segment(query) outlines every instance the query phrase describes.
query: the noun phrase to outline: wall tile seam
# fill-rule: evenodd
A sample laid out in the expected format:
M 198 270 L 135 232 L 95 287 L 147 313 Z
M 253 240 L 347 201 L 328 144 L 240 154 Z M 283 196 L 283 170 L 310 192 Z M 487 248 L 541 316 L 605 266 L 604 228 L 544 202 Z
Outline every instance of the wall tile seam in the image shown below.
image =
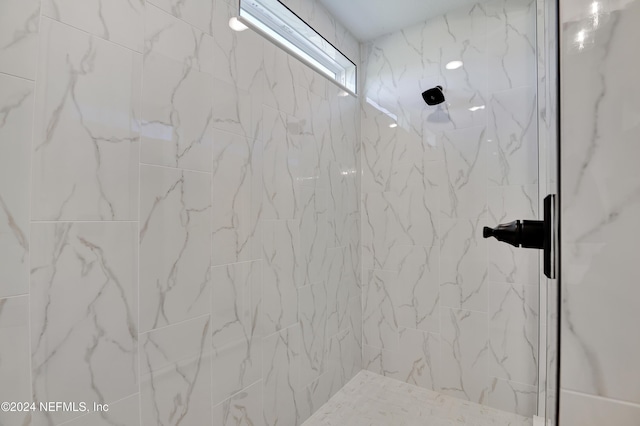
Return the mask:
M 62 224 L 66 223 L 73 224 L 77 223 L 80 224 L 139 224 L 140 220 L 30 220 L 30 224 Z
M 22 76 L 20 76 L 6 72 L 0 71 L 0 76 L 4 76 L 12 78 L 15 78 L 26 81 L 27 82 L 35 83 L 36 82 L 36 78 L 32 79 L 27 78 Z
M 208 32 L 208 30 L 204 30 L 190 23 L 182 18 L 176 16 L 170 13 L 158 6 L 154 4 L 148 0 L 144 0 L 145 2 L 145 10 L 141 13 L 146 14 L 146 7 L 152 7 L 160 11 L 166 15 L 183 23 L 194 29 L 199 32 L 209 36 L 209 37 L 213 38 L 213 34 Z M 213 18 L 213 10 L 212 8 L 212 20 Z M 146 22 L 146 18 L 144 21 Z
M 500 380 L 506 382 L 517 384 L 525 386 L 535 387 L 537 392 L 538 383 L 532 383 L 534 384 L 514 380 L 496 376 L 491 374 L 487 376 L 491 379 L 495 379 Z
M 19 294 L 0 297 L 0 301 L 14 299 L 31 296 L 30 295 L 30 293 L 23 293 Z
M 271 338 L 277 335 L 294 328 L 296 327 L 300 327 L 302 321 L 298 319 L 293 323 L 283 327 L 276 331 L 262 336 L 261 335 L 262 340 Z
M 97 35 L 84 30 L 67 23 L 41 13 L 41 19 L 45 18 L 51 21 L 65 26 L 71 29 L 82 33 L 92 38 L 102 41 L 111 45 L 128 51 L 131 53 L 138 55 L 143 56 L 144 52 L 140 52 L 118 43 L 108 39 L 106 39 Z M 39 39 L 40 37 L 40 28 L 39 30 Z M 38 64 L 39 69 L 40 64 Z M 33 81 L 37 80 L 37 76 L 35 80 Z
M 582 392 L 565 388 L 561 388 L 561 393 L 565 393 L 573 395 L 584 398 L 594 399 L 610 403 L 617 404 L 639 409 L 640 411 L 640 403 L 637 403 L 603 396 L 592 394 Z
M 239 134 L 239 132 L 234 132 L 227 129 L 223 129 L 216 127 L 215 123 L 213 123 L 213 129 L 218 133 L 223 133 L 232 136 L 239 136 L 249 141 L 254 142 L 262 142 L 262 136 L 258 137 L 254 138 L 255 137 L 248 136 L 245 134 Z M 217 77 L 213 76 L 213 78 L 219 80 Z M 260 105 L 262 106 L 266 106 L 268 105 L 262 104 Z M 210 75 L 212 74 L 206 73 Z
M 495 90 L 491 90 L 486 93 L 490 96 L 497 94 L 501 94 L 509 92 L 516 90 L 529 89 L 533 89 L 535 90 L 535 94 L 534 98 L 538 99 L 537 98 L 537 86 L 533 85 L 520 85 L 516 86 L 504 89 Z
M 205 313 L 207 314 L 202 314 L 195 317 L 182 320 L 171 324 L 165 325 L 161 327 L 156 328 L 145 331 L 142 332 L 138 331 L 138 337 L 146 334 L 152 333 L 170 328 L 181 325 L 183 325 L 189 322 L 193 322 L 207 317 L 211 320 L 212 313 Z M 137 310 L 140 311 L 140 309 Z
M 489 285 L 504 286 L 509 286 L 528 287 L 539 288 L 539 284 L 534 284 L 517 281 L 513 282 L 501 281 L 493 280 L 489 280 L 488 283 Z M 490 265 L 493 263 L 489 261 L 488 264 Z
M 143 167 L 151 167 L 177 171 L 183 171 L 208 175 L 213 175 L 213 172 L 198 170 L 169 166 L 156 164 L 146 163 L 140 162 L 139 165 L 142 170 Z
M 257 262 L 264 261 L 264 258 L 260 257 L 262 258 L 251 259 L 249 260 L 245 260 L 234 262 L 221 264 L 211 265 L 211 268 L 219 268 L 233 266 L 246 265 Z
M 239 395 L 246 391 L 250 388 L 264 381 L 264 379 L 261 374 L 261 377 L 250 384 L 244 387 L 240 390 L 227 397 L 223 400 L 222 401 L 215 404 L 212 403 L 211 407 L 214 408 L 222 405 L 235 398 Z M 213 390 L 213 385 L 212 388 Z

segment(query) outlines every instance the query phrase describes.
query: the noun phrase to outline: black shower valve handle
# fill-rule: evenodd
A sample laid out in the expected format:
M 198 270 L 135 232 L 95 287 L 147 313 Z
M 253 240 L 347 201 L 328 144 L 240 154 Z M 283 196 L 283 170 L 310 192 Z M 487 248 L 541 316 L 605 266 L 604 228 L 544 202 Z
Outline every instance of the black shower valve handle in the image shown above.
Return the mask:
M 532 220 L 518 220 L 508 223 L 499 225 L 494 228 L 486 227 L 483 228 L 483 237 L 488 238 L 493 237 L 500 241 L 507 243 L 515 247 L 538 249 L 543 250 L 544 256 L 544 274 L 549 278 L 555 278 L 556 267 L 554 261 L 554 224 L 555 202 L 555 195 L 551 194 L 545 197 L 544 202 L 544 221 Z
M 544 233 L 544 222 L 527 220 L 522 221 L 517 220 L 512 222 L 498 225 L 494 228 L 486 227 L 483 228 L 483 237 L 488 238 L 493 237 L 500 241 L 507 243 L 515 247 L 519 247 L 537 249 L 543 249 L 545 236 Z
M 498 225 L 494 228 L 486 227 L 483 228 L 483 237 L 488 238 L 493 237 L 500 241 L 504 242 L 513 246 L 518 247 L 520 246 L 521 234 L 521 226 L 520 221 L 516 221 L 518 220 L 512 222 Z

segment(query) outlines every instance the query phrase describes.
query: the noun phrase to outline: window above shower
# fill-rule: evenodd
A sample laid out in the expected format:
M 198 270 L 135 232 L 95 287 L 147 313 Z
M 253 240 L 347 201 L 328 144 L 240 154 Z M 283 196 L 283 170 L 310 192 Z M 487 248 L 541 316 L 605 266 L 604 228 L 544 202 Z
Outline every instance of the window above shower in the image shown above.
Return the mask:
M 352 61 L 303 20 L 278 0 L 240 0 L 239 21 L 262 35 L 329 79 L 347 92 L 355 95 L 357 91 L 356 64 Z

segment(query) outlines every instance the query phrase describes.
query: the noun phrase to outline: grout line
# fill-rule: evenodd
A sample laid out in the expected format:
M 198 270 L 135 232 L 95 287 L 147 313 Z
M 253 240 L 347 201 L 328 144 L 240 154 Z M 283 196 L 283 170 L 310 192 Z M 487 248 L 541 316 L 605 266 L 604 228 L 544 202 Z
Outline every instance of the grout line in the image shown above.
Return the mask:
M 170 324 L 142 332 L 139 331 L 138 334 L 139 336 L 150 333 L 167 329 L 172 327 L 177 326 L 184 324 L 188 322 L 194 322 L 201 319 L 211 315 L 208 311 L 207 313 L 199 315 L 195 317 L 179 321 L 175 323 Z
M 149 167 L 160 168 L 169 169 L 167 170 L 185 171 L 195 173 L 212 175 L 214 173 L 211 171 L 206 171 L 189 169 L 178 167 L 154 164 L 146 163 L 141 161 L 139 162 L 140 166 Z
M 519 381 L 504 378 L 489 374 L 488 377 L 491 378 L 506 382 L 517 384 L 525 386 L 535 387 L 537 391 L 537 384 L 531 384 Z
M 15 74 L 0 71 L 0 76 L 6 76 L 6 77 L 19 79 L 27 82 L 34 83 L 35 83 L 36 79 L 30 79 L 25 77 L 19 76 Z M 35 96 L 35 90 L 34 92 L 34 98 Z
M 180 17 L 174 15 L 162 8 L 153 3 L 149 0 L 146 0 L 146 5 L 154 8 L 173 19 L 178 21 L 185 25 L 186 25 L 213 39 L 213 35 L 206 30 L 204 30 L 187 21 Z M 214 11 L 212 3 L 212 19 Z
M 144 52 L 144 43 L 142 51 L 138 51 L 129 47 L 119 43 L 112 40 L 106 39 L 98 35 L 70 24 L 49 16 L 41 12 L 41 18 L 45 18 L 50 21 L 67 27 L 80 32 L 90 37 L 104 42 L 116 47 L 124 49 L 132 53 L 137 54 L 142 56 Z
M 230 395 L 220 402 L 215 404 L 212 404 L 212 408 L 214 408 L 221 405 L 234 398 L 248 389 L 254 386 L 263 381 L 262 377 L 259 378 L 259 379 L 246 386 L 245 386 L 240 390 Z M 260 389 L 260 392 L 262 392 L 262 389 Z M 212 382 L 213 384 L 213 380 L 212 378 Z
M 283 333 L 283 332 L 295 327 L 300 326 L 300 319 L 299 319 L 294 323 L 286 326 L 270 334 L 262 336 L 263 341 L 276 335 Z M 296 304 L 298 303 L 296 300 Z
M 144 96 L 144 87 L 145 81 L 144 77 L 145 61 L 147 18 L 146 8 L 148 7 L 148 2 L 143 0 L 142 23 L 142 55 L 139 73 L 140 82 L 138 102 L 139 110 L 135 110 L 138 129 L 138 183 L 137 210 L 137 224 L 136 231 L 137 253 L 137 334 L 136 338 L 137 352 L 137 368 L 138 398 L 138 417 L 139 425 L 143 425 L 142 379 L 142 375 L 143 349 L 141 344 L 140 321 L 141 282 L 140 277 L 140 251 L 141 243 L 140 236 L 141 204 L 142 196 L 141 167 L 140 162 L 142 150 L 142 121 Z
M 596 395 L 594 395 L 578 391 L 567 389 L 561 389 L 561 393 L 567 393 L 572 395 L 586 398 L 590 398 L 605 402 L 623 405 L 626 406 L 638 409 L 640 409 L 640 403 L 635 403 L 630 401 L 626 401 L 612 398 Z
M 136 220 L 61 220 L 57 221 L 37 220 L 31 220 L 31 224 L 53 224 L 76 223 L 80 223 L 87 224 L 96 223 L 98 224 L 117 223 L 125 224 L 130 223 L 134 223 L 136 224 L 140 221 Z
M 99 413 L 95 411 L 90 411 L 80 415 L 82 416 L 75 417 L 62 423 L 57 424 L 57 426 L 61 426 L 69 424 L 75 422 L 75 421 L 86 417 L 92 414 Z M 111 410 L 112 406 L 132 397 L 139 395 L 139 391 L 135 393 L 131 394 L 117 400 L 110 402 L 105 402 L 105 404 L 109 406 L 109 411 Z
M 31 119 L 31 138 L 29 145 L 29 171 L 28 184 L 29 200 L 28 233 L 28 258 L 26 267 L 27 269 L 27 291 L 29 296 L 28 303 L 28 333 L 29 337 L 28 341 L 29 371 L 29 397 L 32 402 L 35 402 L 33 363 L 33 341 L 32 336 L 33 332 L 32 323 L 32 300 L 30 292 L 32 281 L 31 269 L 32 265 L 32 230 L 33 224 L 32 220 L 33 216 L 33 185 L 34 163 L 33 159 L 36 145 L 35 141 L 36 133 L 36 117 L 38 94 L 41 89 L 38 80 L 41 65 L 42 51 L 42 3 L 39 8 L 37 43 L 36 62 L 36 67 L 33 91 L 33 107 Z
M 0 297 L 0 300 L 5 300 L 16 299 L 24 297 L 29 297 L 30 295 L 29 293 L 25 293 L 23 294 L 16 295 L 4 296 Z M 30 314 L 29 312 L 26 314 Z

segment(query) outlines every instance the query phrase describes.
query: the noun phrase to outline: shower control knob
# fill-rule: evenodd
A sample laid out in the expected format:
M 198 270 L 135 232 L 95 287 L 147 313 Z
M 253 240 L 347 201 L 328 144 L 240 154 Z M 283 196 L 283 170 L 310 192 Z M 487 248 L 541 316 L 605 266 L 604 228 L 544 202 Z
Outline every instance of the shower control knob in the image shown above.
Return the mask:
M 544 201 L 544 220 L 540 221 L 536 220 L 518 220 L 508 223 L 498 225 L 494 228 L 486 227 L 483 228 L 483 237 L 486 238 L 494 237 L 499 241 L 518 247 L 534 249 L 540 249 L 544 251 L 544 272 L 547 277 L 551 278 L 555 278 L 555 267 L 554 260 L 556 231 L 557 227 L 555 219 L 555 195 L 548 195 Z
M 521 231 L 521 226 L 519 221 L 515 221 L 505 224 L 500 224 L 494 228 L 486 227 L 483 228 L 483 237 L 488 238 L 493 237 L 502 242 L 504 242 L 516 247 L 520 247 Z
M 544 249 L 544 222 L 527 220 L 521 221 L 517 220 L 506 224 L 500 224 L 494 228 L 484 227 L 483 232 L 483 238 L 493 237 L 502 242 L 504 242 L 516 247 L 539 249 Z

